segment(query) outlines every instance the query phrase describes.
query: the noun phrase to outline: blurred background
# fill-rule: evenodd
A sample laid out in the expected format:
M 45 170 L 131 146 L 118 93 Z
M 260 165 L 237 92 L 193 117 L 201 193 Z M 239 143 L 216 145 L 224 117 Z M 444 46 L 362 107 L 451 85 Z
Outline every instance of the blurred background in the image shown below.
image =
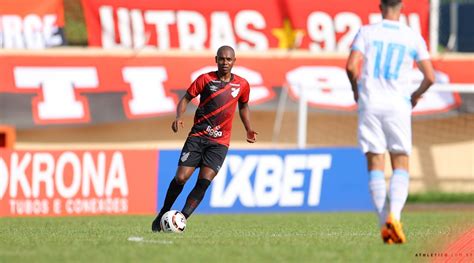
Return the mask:
M 50 152 L 55 160 L 65 151 L 79 153 L 124 150 L 141 151 L 180 150 L 192 124 L 196 103 L 189 106 L 185 120 L 185 129 L 177 134 L 172 133 L 170 127 L 175 115 L 176 104 L 189 85 L 200 73 L 215 70 L 214 55 L 220 45 L 229 45 L 235 48 L 237 60 L 233 72 L 248 79 L 251 85 L 251 117 L 254 127 L 259 133 L 259 143 L 251 145 L 245 143 L 245 132 L 237 116 L 234 121 L 231 149 L 268 150 L 284 155 L 289 150 L 357 148 L 357 112 L 344 68 L 351 42 L 361 25 L 381 21 L 377 0 L 349 1 L 270 0 L 260 1 L 244 0 L 212 1 L 78 0 L 0 0 L 0 135 L 5 171 L 12 173 L 11 153 L 18 150 L 24 158 L 26 153 Z M 414 193 L 426 192 L 473 193 L 474 186 L 474 52 L 474 0 L 405 1 L 402 21 L 420 33 L 428 45 L 436 71 L 436 83 L 414 111 L 413 132 L 414 150 L 410 165 L 412 180 L 410 191 Z M 423 76 L 415 69 L 410 74 L 414 89 Z M 48 171 L 39 160 L 37 173 Z M 34 177 L 33 173 L 25 172 L 27 177 Z M 391 173 L 387 164 L 387 176 Z M 28 166 L 25 171 L 35 170 Z

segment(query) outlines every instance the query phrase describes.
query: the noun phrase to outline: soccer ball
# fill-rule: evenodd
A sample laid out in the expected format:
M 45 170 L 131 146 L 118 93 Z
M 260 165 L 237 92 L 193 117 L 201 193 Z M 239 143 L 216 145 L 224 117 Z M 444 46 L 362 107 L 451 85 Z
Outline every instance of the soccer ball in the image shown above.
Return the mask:
M 186 223 L 187 221 L 184 215 L 180 212 L 176 210 L 172 210 L 167 212 L 162 216 L 162 217 L 160 222 L 162 231 L 165 232 L 170 232 L 181 233 L 185 231 L 186 227 Z

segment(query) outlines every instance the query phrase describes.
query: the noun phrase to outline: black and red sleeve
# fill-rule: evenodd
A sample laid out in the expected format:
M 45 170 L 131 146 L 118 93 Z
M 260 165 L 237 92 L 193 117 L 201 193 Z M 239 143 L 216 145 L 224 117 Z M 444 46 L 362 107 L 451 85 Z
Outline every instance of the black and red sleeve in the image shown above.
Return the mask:
M 250 92 L 250 87 L 248 81 L 247 81 L 244 79 L 242 79 L 242 86 L 241 90 L 242 90 L 241 94 L 239 98 L 239 102 L 242 103 L 247 103 L 249 102 Z
M 187 90 L 187 93 L 190 98 L 191 99 L 196 97 L 201 93 L 205 86 L 204 79 L 205 81 L 205 74 L 203 74 L 201 75 L 193 81 Z

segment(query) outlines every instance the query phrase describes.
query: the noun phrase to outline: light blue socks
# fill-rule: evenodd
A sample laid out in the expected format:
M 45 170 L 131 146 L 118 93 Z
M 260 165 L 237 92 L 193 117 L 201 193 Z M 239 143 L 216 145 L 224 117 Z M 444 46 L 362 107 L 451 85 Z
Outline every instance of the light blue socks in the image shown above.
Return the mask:
M 401 215 L 402 210 L 406 202 L 408 196 L 409 184 L 409 175 L 407 171 L 401 169 L 397 169 L 393 171 L 390 183 L 390 191 L 389 195 L 390 201 L 390 211 L 396 220 L 400 221 Z
M 385 222 L 387 214 L 386 203 L 387 203 L 386 184 L 384 174 L 384 172 L 379 170 L 373 170 L 369 172 L 369 188 L 375 208 L 379 218 L 379 225 L 382 226 Z

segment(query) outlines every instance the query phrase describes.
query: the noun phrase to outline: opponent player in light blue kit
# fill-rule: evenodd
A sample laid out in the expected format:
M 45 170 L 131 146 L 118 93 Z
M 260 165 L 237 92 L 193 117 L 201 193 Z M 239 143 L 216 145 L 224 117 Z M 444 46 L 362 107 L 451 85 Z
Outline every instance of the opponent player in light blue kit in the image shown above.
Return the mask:
M 401 212 L 408 196 L 409 182 L 408 164 L 412 146 L 411 121 L 412 108 L 416 105 L 421 96 L 434 83 L 434 72 L 424 40 L 420 35 L 405 25 L 399 22 L 401 11 L 403 5 L 401 0 L 381 0 L 379 6 L 382 13 L 383 21 L 376 24 L 363 26 L 355 37 L 346 68 L 352 87 L 354 98 L 358 104 L 359 118 L 358 133 L 359 143 L 366 156 L 369 173 L 369 187 L 378 216 L 383 241 L 388 244 L 395 243 L 406 243 L 406 238 L 400 222 Z M 413 67 L 415 60 L 424 77 L 418 89 L 410 94 L 408 73 Z M 393 173 L 391 177 L 388 195 L 384 175 L 384 153 L 389 150 Z

